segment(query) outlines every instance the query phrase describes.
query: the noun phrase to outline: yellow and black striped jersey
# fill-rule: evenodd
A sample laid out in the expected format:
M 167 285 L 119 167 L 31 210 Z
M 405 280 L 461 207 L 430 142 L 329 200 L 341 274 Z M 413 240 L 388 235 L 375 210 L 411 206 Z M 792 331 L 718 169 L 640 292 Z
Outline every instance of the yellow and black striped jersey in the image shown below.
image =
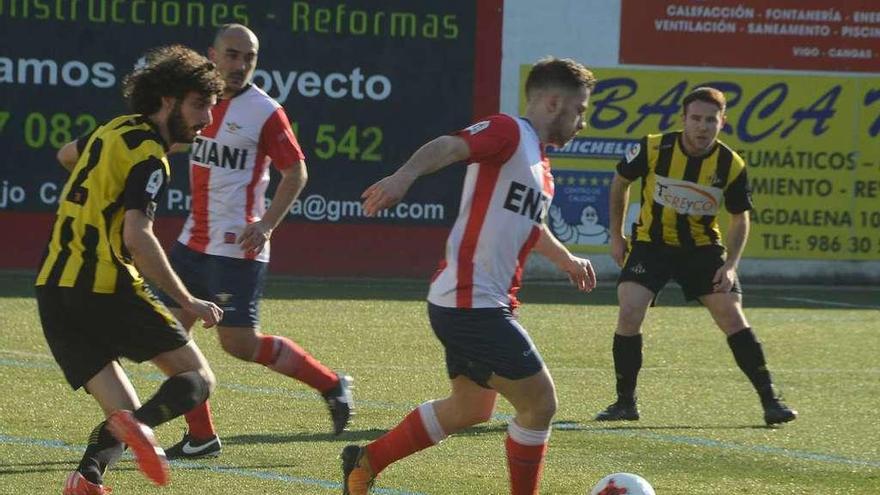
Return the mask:
M 158 199 L 167 187 L 170 169 L 166 156 L 167 146 L 155 125 L 143 115 L 124 115 L 114 119 L 96 129 L 89 137 L 78 140 L 80 156 L 62 191 L 52 232 L 36 282 L 38 286 L 72 287 L 97 293 L 113 293 L 139 287 L 143 282 L 143 278 L 133 264 L 122 237 L 125 210 L 142 210 L 148 217 L 153 218 Z
M 719 140 L 710 153 L 701 157 L 690 157 L 681 146 L 681 130 L 662 134 L 648 135 L 617 164 L 617 173 L 631 181 L 641 178 L 641 206 L 638 220 L 633 226 L 632 240 L 678 247 L 721 245 L 721 233 L 716 219 L 722 200 L 728 212 L 736 214 L 752 209 L 752 205 L 744 159 Z

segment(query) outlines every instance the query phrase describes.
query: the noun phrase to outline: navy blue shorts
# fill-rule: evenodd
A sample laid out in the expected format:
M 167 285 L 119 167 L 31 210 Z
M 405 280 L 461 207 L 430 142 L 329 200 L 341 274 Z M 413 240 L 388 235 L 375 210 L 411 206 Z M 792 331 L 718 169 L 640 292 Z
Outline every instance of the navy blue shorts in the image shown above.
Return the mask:
M 192 295 L 198 298 L 212 301 L 224 310 L 224 315 L 218 325 L 230 327 L 250 327 L 257 328 L 259 324 L 258 309 L 264 286 L 268 263 L 250 260 L 205 254 L 193 250 L 177 241 L 171 250 L 169 259 L 173 268 Z M 177 303 L 160 291 L 156 291 L 163 302 L 169 307 L 180 307 Z
M 448 375 L 450 379 L 463 375 L 485 388 L 489 388 L 488 381 L 493 374 L 512 380 L 527 378 L 539 372 L 544 366 L 543 361 L 527 332 L 519 323 L 509 308 L 472 308 L 467 309 L 442 307 L 429 303 L 428 308 L 429 319 L 435 334 L 445 348 Z

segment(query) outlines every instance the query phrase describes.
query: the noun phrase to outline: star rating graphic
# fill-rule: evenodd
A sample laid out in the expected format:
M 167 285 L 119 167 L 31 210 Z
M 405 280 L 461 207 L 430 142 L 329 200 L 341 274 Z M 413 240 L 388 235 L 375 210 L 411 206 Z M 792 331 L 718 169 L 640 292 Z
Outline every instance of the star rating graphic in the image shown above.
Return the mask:
M 590 177 L 583 173 L 577 175 L 565 175 L 557 173 L 554 178 L 555 184 L 559 186 L 601 186 L 606 187 L 610 186 L 612 179 L 602 172 L 603 177 L 598 177 L 597 174 Z

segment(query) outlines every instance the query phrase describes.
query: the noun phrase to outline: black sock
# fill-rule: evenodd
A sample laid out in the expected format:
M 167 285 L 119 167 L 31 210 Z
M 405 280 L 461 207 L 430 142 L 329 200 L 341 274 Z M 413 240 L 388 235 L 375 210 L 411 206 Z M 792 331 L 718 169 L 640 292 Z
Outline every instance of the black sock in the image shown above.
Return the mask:
M 747 327 L 729 336 L 727 340 L 730 348 L 739 367 L 752 383 L 760 398 L 765 403 L 773 400 L 774 394 L 771 376 L 767 368 L 765 358 L 761 344 L 757 339 L 751 328 Z
M 208 399 L 209 393 L 208 384 L 197 371 L 189 371 L 168 378 L 162 385 L 153 397 L 134 413 L 136 419 L 151 428 L 177 417 L 189 411 L 199 404 Z
M 79 465 L 78 470 L 88 481 L 99 485 L 103 484 L 103 476 L 108 466 L 114 463 L 122 456 L 124 449 L 123 444 L 117 440 L 106 428 L 106 422 L 103 422 L 94 428 L 89 438 L 89 442 L 85 452 Z
M 618 401 L 635 404 L 635 392 L 638 374 L 642 365 L 642 334 L 638 334 L 633 336 L 624 336 L 614 333 L 613 354 L 616 377 L 616 388 L 618 397 Z

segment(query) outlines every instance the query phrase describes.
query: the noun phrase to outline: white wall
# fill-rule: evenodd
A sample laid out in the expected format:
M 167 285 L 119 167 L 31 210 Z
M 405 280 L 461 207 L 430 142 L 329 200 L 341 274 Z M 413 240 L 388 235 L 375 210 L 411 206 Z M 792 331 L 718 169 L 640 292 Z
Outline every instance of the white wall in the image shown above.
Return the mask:
M 501 111 L 516 114 L 518 110 L 518 99 L 519 69 L 522 64 L 532 63 L 543 56 L 550 55 L 575 58 L 589 67 L 610 67 L 618 65 L 620 13 L 620 2 L 616 0 L 506 0 L 504 7 L 501 78 Z

